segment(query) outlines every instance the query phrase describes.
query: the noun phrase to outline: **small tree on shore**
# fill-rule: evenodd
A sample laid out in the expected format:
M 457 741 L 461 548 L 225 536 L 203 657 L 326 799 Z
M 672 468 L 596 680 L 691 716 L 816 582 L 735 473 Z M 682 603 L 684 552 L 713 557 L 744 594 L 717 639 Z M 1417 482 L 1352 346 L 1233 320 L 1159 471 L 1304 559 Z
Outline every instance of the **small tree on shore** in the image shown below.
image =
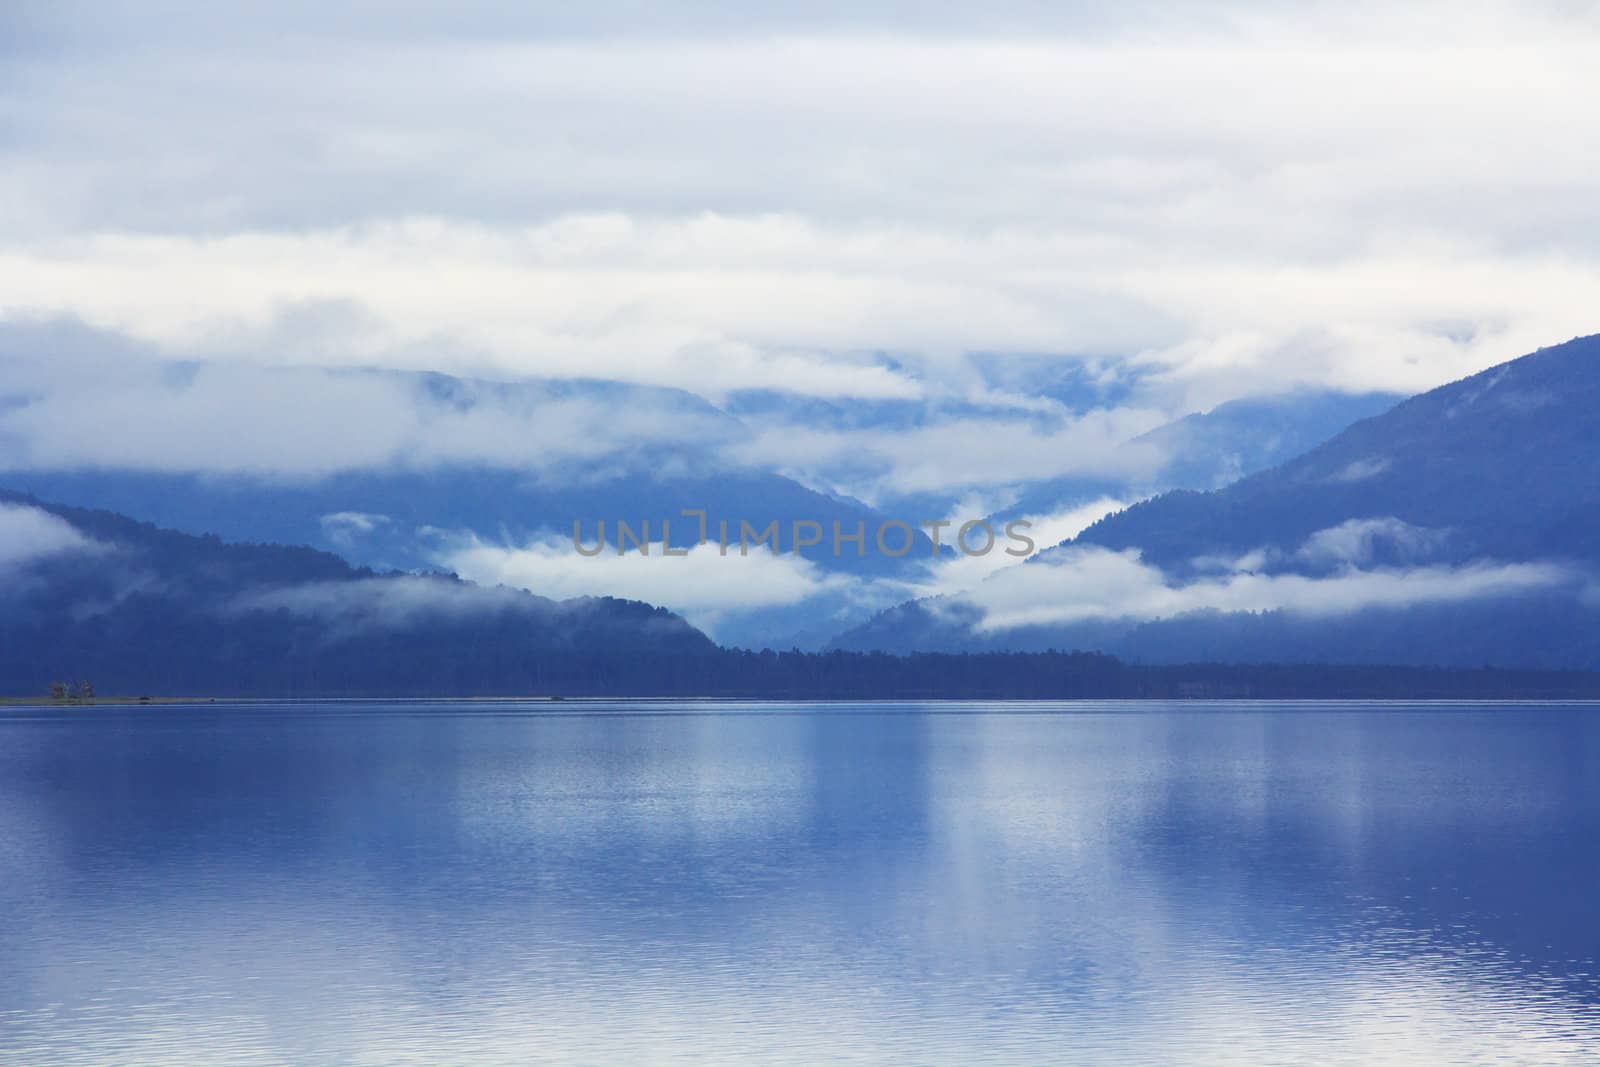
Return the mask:
M 63 700 L 67 698 L 69 691 L 67 683 L 60 681 L 53 681 L 50 685 L 50 695 L 53 700 Z

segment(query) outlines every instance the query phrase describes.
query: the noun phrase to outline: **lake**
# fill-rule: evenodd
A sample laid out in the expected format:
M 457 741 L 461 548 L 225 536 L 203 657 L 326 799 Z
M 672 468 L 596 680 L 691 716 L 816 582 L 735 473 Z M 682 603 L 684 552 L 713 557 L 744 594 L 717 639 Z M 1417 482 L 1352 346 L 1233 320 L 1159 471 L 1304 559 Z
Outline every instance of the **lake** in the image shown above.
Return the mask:
M 961 1063 L 1592 1064 L 1600 1056 L 1600 707 L 1535 705 L 751 704 L 363 703 L 0 709 L 0 1063 L 10 1064 Z

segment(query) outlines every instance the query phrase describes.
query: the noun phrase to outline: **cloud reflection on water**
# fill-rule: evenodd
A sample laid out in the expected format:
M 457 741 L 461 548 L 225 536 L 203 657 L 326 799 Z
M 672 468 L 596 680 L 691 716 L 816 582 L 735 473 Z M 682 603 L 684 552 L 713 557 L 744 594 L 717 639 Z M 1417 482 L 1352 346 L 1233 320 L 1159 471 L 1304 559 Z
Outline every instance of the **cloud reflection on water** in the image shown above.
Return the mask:
M 1588 845 L 1600 820 L 1600 730 L 1583 710 L 1370 711 L 1116 709 L 1057 715 L 869 713 L 745 714 L 728 714 L 386 714 L 370 710 L 83 713 L 77 718 L 0 717 L 0 847 L 17 876 L 0 883 L 0 1049 L 29 1063 L 166 1061 L 203 1051 L 215 1062 L 693 1062 L 860 1060 L 967 1062 L 1578 1062 L 1600 1039 L 1597 926 L 1583 896 L 1600 870 Z

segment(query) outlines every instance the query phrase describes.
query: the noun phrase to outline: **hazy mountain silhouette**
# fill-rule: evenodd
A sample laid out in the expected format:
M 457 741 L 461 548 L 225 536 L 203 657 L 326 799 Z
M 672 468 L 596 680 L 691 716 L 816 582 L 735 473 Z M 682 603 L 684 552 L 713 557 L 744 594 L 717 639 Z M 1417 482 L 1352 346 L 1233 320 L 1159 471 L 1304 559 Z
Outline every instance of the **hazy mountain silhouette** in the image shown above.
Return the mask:
M 41 694 L 52 680 L 86 678 L 122 693 L 543 692 L 579 686 L 601 691 L 624 671 L 645 672 L 655 660 L 701 657 L 717 651 L 710 640 L 671 612 L 636 602 L 601 597 L 555 601 L 513 589 L 481 587 L 449 576 L 378 574 L 316 549 L 268 544 L 236 544 L 159 528 L 109 512 L 45 504 L 22 494 L 0 490 L 0 506 L 11 519 L 55 516 L 62 545 L 37 545 L 35 557 L 9 563 L 0 597 L 0 691 Z
M 1594 575 L 1600 557 L 1600 442 L 1594 430 L 1600 403 L 1600 335 L 1554 346 L 1407 400 L 1382 414 L 1362 420 L 1296 459 L 1211 492 L 1173 491 L 1103 519 L 1069 542 L 1025 563 L 1022 570 L 1074 564 L 1090 575 L 1095 562 L 1107 560 L 1139 578 L 1151 578 L 1169 610 L 1120 613 L 1114 590 L 1094 617 L 1026 625 L 982 626 L 995 583 L 1018 580 L 1001 574 L 975 593 L 901 605 L 836 638 L 832 647 L 855 649 L 1018 649 L 1083 646 L 1156 663 L 1192 660 L 1374 662 L 1591 667 L 1600 665 L 1600 605 Z M 1421 577 L 1437 588 L 1502 573 L 1540 579 L 1537 589 L 1486 581 L 1486 592 L 1408 600 L 1405 583 Z M 1290 578 L 1296 604 L 1272 610 L 1228 611 L 1229 594 Z M 1362 599 L 1350 591 L 1358 581 L 1391 596 Z
M 1024 489 L 1014 504 L 997 513 L 997 518 L 1048 513 L 1101 497 L 1126 499 L 1174 489 L 1211 490 L 1282 463 L 1326 441 L 1354 423 L 1389 410 L 1405 398 L 1382 392 L 1351 393 L 1329 390 L 1304 390 L 1280 395 L 1242 398 L 1180 418 L 1130 440 L 1129 448 L 1150 450 L 1164 459 L 1147 479 L 1067 477 L 1032 483 Z
M 636 602 L 589 598 L 559 602 L 504 588 L 485 588 L 444 576 L 376 574 L 314 549 L 224 541 L 164 530 L 111 513 L 44 504 L 22 494 L 0 491 L 0 521 L 7 536 L 0 568 L 0 694 L 42 698 L 54 681 L 92 681 L 101 695 L 322 696 L 432 695 L 730 696 L 766 698 L 1058 698 L 1523 696 L 1552 698 L 1600 695 L 1600 674 L 1410 670 L 1384 666 L 1135 666 L 1089 652 L 888 655 L 722 650 L 671 612 Z
M 1404 401 L 1382 415 L 1362 420 L 1302 456 L 1213 492 L 1173 492 L 1127 509 L 1092 526 L 1076 539 L 1079 543 L 1139 549 L 1145 560 L 1167 568 L 1184 568 L 1197 558 L 1250 552 L 1262 546 L 1293 547 L 1315 533 L 1353 519 L 1391 518 L 1446 535 L 1435 556 L 1444 559 L 1565 557 L 1600 560 L 1596 523 L 1600 516 L 1600 435 L 1595 434 L 1600 401 L 1600 334 L 1548 348 Z M 1280 568 L 1295 566 L 1286 556 Z

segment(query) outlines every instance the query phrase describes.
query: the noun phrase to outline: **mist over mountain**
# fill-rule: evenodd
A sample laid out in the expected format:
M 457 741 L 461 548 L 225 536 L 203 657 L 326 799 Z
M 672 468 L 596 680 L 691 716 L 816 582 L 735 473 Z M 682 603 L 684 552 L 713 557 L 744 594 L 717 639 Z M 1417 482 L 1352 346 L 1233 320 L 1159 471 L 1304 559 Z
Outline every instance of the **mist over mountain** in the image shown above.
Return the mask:
M 1402 523 L 1420 533 L 1404 534 L 1398 526 L 1372 532 L 1366 548 L 1389 559 L 1556 558 L 1599 559 L 1600 445 L 1595 436 L 1595 412 L 1600 409 L 1600 334 L 1550 347 L 1410 399 L 1384 414 L 1361 421 L 1298 458 L 1212 493 L 1177 492 L 1137 505 L 1085 529 L 1077 544 L 1138 549 L 1146 561 L 1160 566 L 1195 569 L 1207 558 L 1272 548 L 1257 570 L 1297 570 L 1311 561 L 1292 552 L 1318 532 L 1351 521 Z
M 311 548 L 232 543 L 154 527 L 110 512 L 49 505 L 16 492 L 0 493 L 0 691 L 43 694 L 52 681 L 86 679 L 122 694 L 211 694 L 548 692 L 576 686 L 599 692 L 629 672 L 648 671 L 653 662 L 709 656 L 716 646 L 679 617 L 650 605 L 601 597 L 556 601 L 513 589 L 482 587 L 450 577 L 380 574 Z
M 1385 413 L 1362 420 L 1296 459 L 1212 492 L 1169 492 L 1103 519 L 1069 541 L 958 595 L 903 604 L 835 640 L 835 648 L 954 649 L 1095 648 L 1151 663 L 1203 659 L 1230 662 L 1305 661 L 1590 667 L 1600 664 L 1600 536 L 1600 448 L 1592 432 L 1600 393 L 1600 335 L 1556 345 L 1405 401 Z
M 1291 459 L 1324 442 L 1356 422 L 1391 409 L 1405 397 L 1383 392 L 1350 393 L 1330 390 L 1301 390 L 1281 395 L 1242 398 L 1169 422 L 1129 440 L 1128 448 L 1159 456 L 1159 462 L 1146 476 L 1130 479 L 1079 476 L 1036 482 L 1024 488 L 1014 503 L 996 512 L 996 519 L 1048 513 L 1101 497 L 1129 501 L 1172 489 L 1212 490 Z
M 596 578 L 583 567 L 632 567 L 630 581 L 659 580 L 660 604 L 698 587 L 719 606 L 752 595 L 744 620 L 826 639 L 827 624 L 862 617 L 864 588 L 891 593 L 901 576 L 952 561 L 831 554 L 825 542 L 809 559 L 695 549 L 687 558 L 574 554 L 558 522 L 575 513 L 591 539 L 601 520 L 674 518 L 672 544 L 688 548 L 700 531 L 679 512 L 690 501 L 709 512 L 875 525 L 885 514 L 772 473 L 733 469 L 696 474 L 692 462 L 647 467 L 618 452 L 610 473 L 455 464 L 335 471 L 293 479 L 91 467 L 13 473 L 22 486 L 125 507 L 195 533 L 7 491 L 0 494 L 0 567 L 6 575 L 0 682 L 31 693 L 59 678 L 100 677 L 151 692 L 598 692 L 695 691 L 777 684 L 903 693 L 912 683 L 876 661 L 739 659 L 674 613 L 633 599 L 566 595 Z M 1267 662 L 1588 668 L 1600 666 L 1593 525 L 1600 498 L 1590 435 L 1600 338 L 1580 338 L 1414 398 L 1356 423 L 1295 459 L 1212 492 L 1172 491 L 1097 522 L 1076 537 L 951 595 L 907 601 L 836 638 L 836 650 L 945 654 L 1086 649 L 1150 663 Z M 1300 396 L 1236 403 L 1142 434 L 1171 456 L 1167 468 L 1206 478 L 1229 458 L 1242 464 L 1361 410 L 1389 406 L 1384 396 Z M 576 381 L 501 388 L 434 376 L 398 378 L 449 410 L 571 402 L 660 403 L 721 426 L 734 417 L 690 395 Z M 488 580 L 474 583 L 448 573 L 399 573 L 460 561 Z M 998 691 L 1005 667 L 984 659 L 978 692 Z M 968 676 L 958 660 L 927 660 L 946 679 Z M 1048 661 L 1028 661 L 1045 672 L 1026 692 L 1049 692 Z M 1175 441 L 1196 443 L 1187 468 Z
M 508 588 L 487 588 L 448 577 L 373 573 L 311 548 L 233 543 L 156 528 L 109 512 L 50 505 L 20 494 L 0 491 L 0 696 L 43 699 L 57 683 L 80 689 L 88 682 L 100 696 L 649 696 L 829 699 L 1005 699 L 1239 697 L 1591 696 L 1600 692 L 1600 674 L 1415 671 L 1379 665 L 1350 668 L 1179 666 L 1135 667 L 1096 653 L 1046 651 L 982 655 L 753 652 L 719 648 L 675 615 L 647 604 L 603 598 L 555 601 Z
M 777 521 L 789 546 L 794 522 L 813 523 L 824 532 L 875 530 L 886 517 L 859 501 L 814 489 L 738 457 L 752 429 L 704 399 L 681 390 L 584 379 L 503 382 L 365 369 L 164 363 L 133 358 L 93 332 L 63 327 L 8 333 L 22 349 L 0 379 L 0 483 L 66 505 L 106 508 L 191 534 L 319 547 L 359 566 L 420 572 L 450 572 L 562 596 L 605 595 L 679 603 L 727 640 L 748 644 L 779 643 L 850 608 L 843 581 L 908 576 L 933 550 L 920 530 L 907 559 L 831 550 L 831 537 L 766 567 L 759 582 L 737 563 L 720 569 L 720 581 L 690 577 L 686 567 L 588 562 L 574 548 L 575 527 L 590 546 L 602 531 L 613 556 L 622 522 L 660 556 L 664 537 L 680 549 L 726 530 L 736 545 L 745 522 L 758 532 Z M 59 359 L 26 354 L 47 346 L 61 350 Z
M 66 505 L 106 508 L 190 534 L 318 547 L 361 567 L 446 573 L 560 598 L 603 595 L 667 605 L 722 642 L 747 647 L 813 647 L 889 605 L 971 582 L 971 562 L 934 548 L 920 522 L 1028 518 L 1041 545 L 1076 531 L 1111 508 L 1172 485 L 1210 484 L 1265 463 L 1283 443 L 1339 426 L 1377 401 L 1324 390 L 1238 402 L 1152 430 L 1163 416 L 1136 399 L 1139 375 L 1089 360 L 972 357 L 972 388 L 902 396 L 818 396 L 775 389 L 735 390 L 711 399 L 683 389 L 585 378 L 499 380 L 355 367 L 162 360 L 158 354 L 77 321 L 0 322 L 0 483 Z M 723 553 L 697 540 L 720 541 L 725 524 L 730 542 L 779 524 L 783 552 Z M 914 528 L 903 556 L 876 551 L 873 535 L 889 520 Z M 616 554 L 622 524 L 655 550 L 651 559 Z M 596 559 L 576 551 L 574 528 L 593 546 L 603 523 L 607 549 Z M 668 523 L 673 547 L 696 549 L 689 562 L 661 560 Z M 816 544 L 793 551 L 797 522 L 821 531 Z M 831 537 L 836 526 L 845 539 L 862 530 L 868 550 Z

